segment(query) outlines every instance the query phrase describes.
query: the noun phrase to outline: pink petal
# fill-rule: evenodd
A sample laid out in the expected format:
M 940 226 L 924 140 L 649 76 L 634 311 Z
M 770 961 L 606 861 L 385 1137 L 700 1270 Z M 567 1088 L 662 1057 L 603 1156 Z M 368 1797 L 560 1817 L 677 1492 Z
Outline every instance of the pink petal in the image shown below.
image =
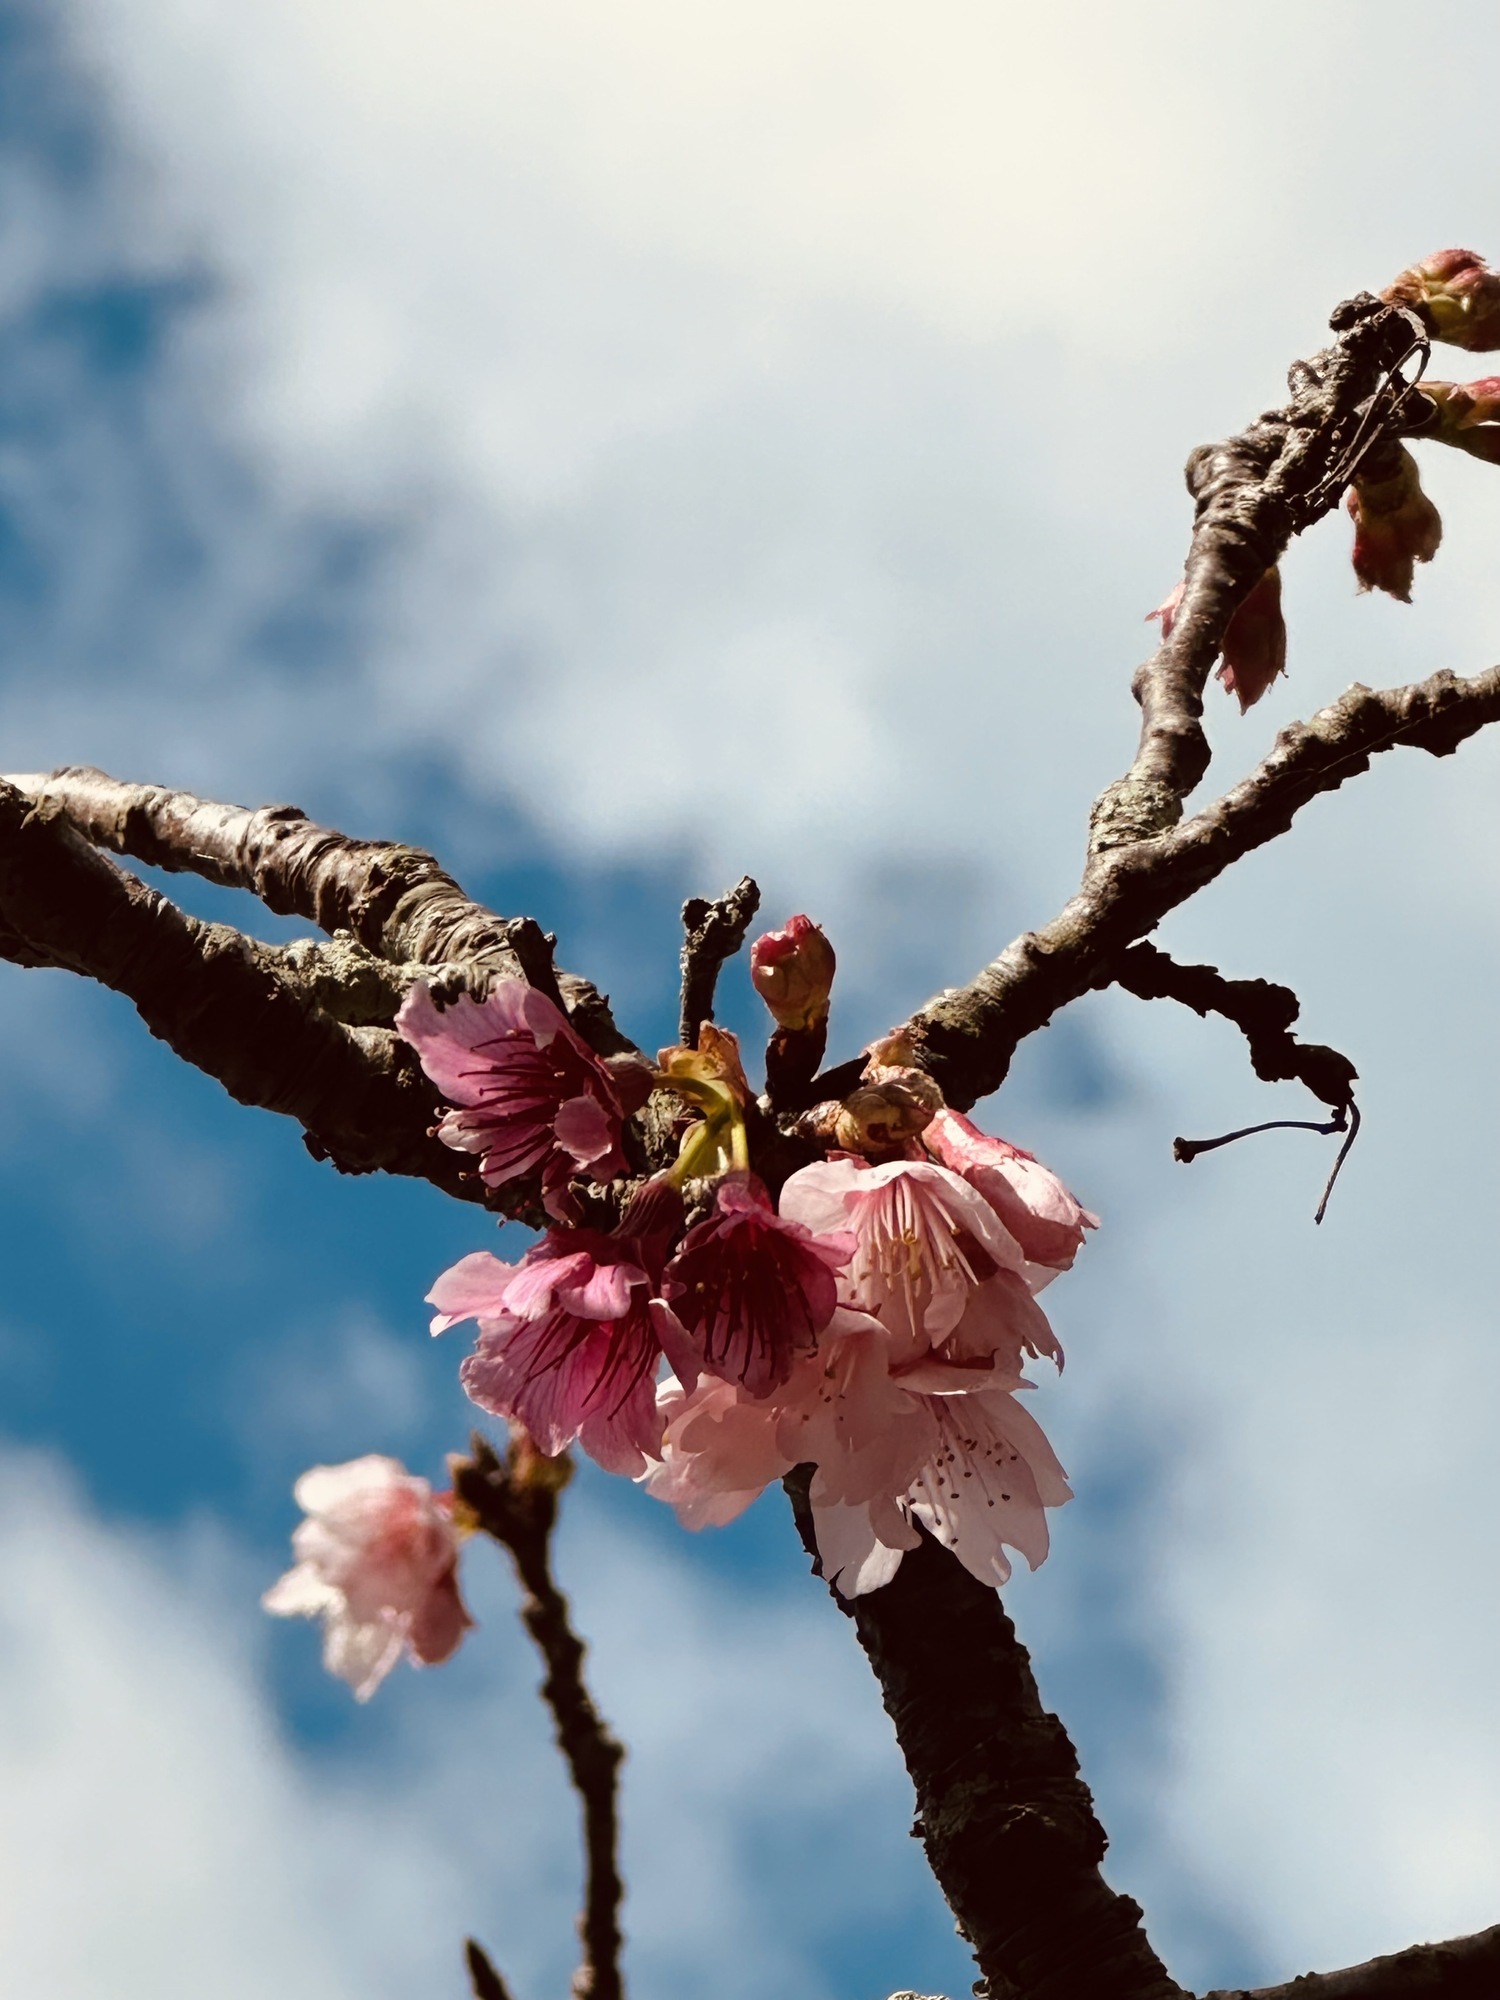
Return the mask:
M 494 1317 L 504 1311 L 506 1292 L 516 1277 L 518 1267 L 509 1265 L 488 1252 L 469 1253 L 439 1276 L 426 1297 L 426 1302 L 439 1308 L 431 1323 L 431 1334 L 440 1334 L 453 1325 L 470 1318 Z M 298 1492 L 299 1504 L 311 1506 Z

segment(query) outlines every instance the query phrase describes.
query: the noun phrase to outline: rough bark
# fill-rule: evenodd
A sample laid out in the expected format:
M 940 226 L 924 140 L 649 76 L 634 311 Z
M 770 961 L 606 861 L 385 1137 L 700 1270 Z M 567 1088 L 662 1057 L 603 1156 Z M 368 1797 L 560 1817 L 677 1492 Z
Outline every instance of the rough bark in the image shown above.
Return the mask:
M 1109 1888 L 1099 1870 L 1108 1843 L 1066 1731 L 1041 1703 L 1028 1659 L 996 1592 L 975 1580 L 949 1553 L 925 1536 L 887 1586 L 850 1602 L 830 1592 L 850 1619 L 877 1678 L 916 1792 L 916 1825 L 930 1866 L 972 1950 L 990 2000 L 1181 2000 L 1183 1995 L 1145 1939 L 1139 1905 Z M 785 1481 L 804 1545 L 818 1567 L 804 1467 Z
M 1204 1996 L 1204 2000 L 1495 2000 L 1500 1993 L 1500 1929 L 1499 1925 L 1465 1938 L 1416 1947 L 1333 1972 L 1304 1974 L 1284 1984 L 1256 1989 L 1219 1989 Z

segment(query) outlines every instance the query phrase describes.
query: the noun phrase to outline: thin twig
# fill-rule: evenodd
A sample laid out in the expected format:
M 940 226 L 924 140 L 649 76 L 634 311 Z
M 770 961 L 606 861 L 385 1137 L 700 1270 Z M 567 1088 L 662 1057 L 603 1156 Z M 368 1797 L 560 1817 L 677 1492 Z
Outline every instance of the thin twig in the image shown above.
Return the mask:
M 465 1960 L 474 2000 L 511 2000 L 509 1989 L 486 1953 L 475 1939 L 469 1938 L 465 1940 Z
M 1143 942 L 1122 953 L 1111 968 L 1113 982 L 1142 999 L 1170 998 L 1204 1017 L 1213 1012 L 1232 1022 L 1245 1036 L 1256 1075 L 1266 1082 L 1298 1080 L 1332 1109 L 1342 1111 L 1350 1101 L 1351 1087 L 1358 1074 L 1350 1060 L 1330 1047 L 1299 1042 L 1290 1031 L 1300 1014 L 1300 1002 L 1290 988 L 1260 979 L 1231 979 L 1209 965 L 1183 965 L 1152 944 Z
M 572 1469 L 568 1459 L 546 1460 L 522 1433 L 515 1437 L 503 1464 L 482 1434 L 474 1433 L 470 1458 L 453 1460 L 454 1492 L 473 1514 L 479 1526 L 508 1551 L 523 1590 L 521 1616 L 546 1666 L 542 1693 L 553 1715 L 556 1737 L 581 1805 L 586 1859 L 584 1900 L 578 1926 L 583 1955 L 571 1989 L 575 2000 L 623 2000 L 619 1912 L 624 1887 L 618 1869 L 618 1771 L 626 1753 L 601 1718 L 583 1679 L 584 1644 L 572 1629 L 567 1601 L 550 1574 L 550 1538 L 556 1518 L 558 1492 Z
M 685 1047 L 696 1047 L 699 1027 L 712 1019 L 717 978 L 722 964 L 741 950 L 749 925 L 760 905 L 760 890 L 748 874 L 718 899 L 690 898 L 684 903 L 681 916 L 686 934 L 681 952 L 680 1040 Z

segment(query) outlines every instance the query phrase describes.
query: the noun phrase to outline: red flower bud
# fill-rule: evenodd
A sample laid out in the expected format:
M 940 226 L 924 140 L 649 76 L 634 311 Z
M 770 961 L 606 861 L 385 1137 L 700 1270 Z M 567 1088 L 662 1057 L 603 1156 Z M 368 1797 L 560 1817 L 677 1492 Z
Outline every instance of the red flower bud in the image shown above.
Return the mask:
M 1422 433 L 1490 462 L 1500 462 L 1500 377 L 1490 377 L 1467 383 L 1422 380 L 1420 392 L 1436 406 L 1436 424 Z
M 1285 668 L 1287 633 L 1281 605 L 1281 582 L 1278 567 L 1272 566 L 1237 609 L 1225 631 L 1221 662 L 1216 675 L 1227 691 L 1237 696 L 1242 714 L 1258 701 Z
M 1383 477 L 1357 473 L 1345 502 L 1356 527 L 1352 559 L 1361 590 L 1380 589 L 1401 601 L 1409 603 L 1415 563 L 1430 561 L 1440 545 L 1442 530 L 1440 514 L 1422 490 L 1417 464 L 1405 447 L 1398 450 L 1395 471 Z
M 1437 252 L 1403 272 L 1381 295 L 1386 301 L 1409 308 L 1419 316 L 1433 338 L 1472 351 L 1489 351 L 1500 347 L 1500 274 L 1493 271 L 1477 253 L 1459 247 Z
M 826 1020 L 836 963 L 834 951 L 823 931 L 805 915 L 793 915 L 783 930 L 769 932 L 756 939 L 751 948 L 751 978 L 756 990 L 782 1029 L 805 1030 Z
M 1286 630 L 1281 608 L 1281 585 L 1278 567 L 1272 565 L 1243 601 L 1226 626 L 1217 677 L 1226 689 L 1238 697 L 1242 713 L 1259 700 L 1277 676 L 1285 671 Z M 1160 621 L 1163 644 L 1170 638 L 1187 584 L 1183 580 L 1146 619 Z

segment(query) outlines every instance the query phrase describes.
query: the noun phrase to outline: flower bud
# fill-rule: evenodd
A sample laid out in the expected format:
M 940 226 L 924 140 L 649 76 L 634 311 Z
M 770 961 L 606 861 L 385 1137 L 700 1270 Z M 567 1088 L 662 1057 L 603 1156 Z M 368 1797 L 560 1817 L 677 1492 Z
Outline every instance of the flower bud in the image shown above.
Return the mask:
M 1217 679 L 1238 699 L 1242 714 L 1258 701 L 1285 668 L 1287 633 L 1281 605 L 1281 582 L 1278 567 L 1271 566 L 1237 609 L 1226 628 Z
M 1242 713 L 1259 700 L 1277 676 L 1285 671 L 1286 631 L 1281 609 L 1280 571 L 1273 564 L 1236 609 L 1225 630 L 1217 676 L 1227 691 L 1238 696 Z M 1187 585 L 1184 578 L 1146 619 L 1160 621 L 1163 644 L 1170 638 Z
M 1414 310 L 1434 339 L 1473 351 L 1482 352 L 1500 348 L 1500 278 L 1477 253 L 1460 247 L 1441 250 L 1402 272 L 1381 295 L 1388 302 Z
M 805 915 L 793 915 L 782 930 L 767 932 L 752 943 L 750 958 L 752 984 L 782 1029 L 804 1030 L 826 1020 L 836 963 L 835 953 L 824 932 Z
M 1380 589 L 1403 602 L 1409 602 L 1415 563 L 1430 561 L 1440 545 L 1442 530 L 1440 514 L 1422 490 L 1417 464 L 1404 446 L 1397 451 L 1395 469 L 1385 477 L 1357 473 L 1345 501 L 1356 528 L 1352 560 L 1361 590 Z
M 1420 393 L 1436 406 L 1436 421 L 1422 433 L 1490 462 L 1500 462 L 1500 375 L 1465 383 L 1422 380 Z

